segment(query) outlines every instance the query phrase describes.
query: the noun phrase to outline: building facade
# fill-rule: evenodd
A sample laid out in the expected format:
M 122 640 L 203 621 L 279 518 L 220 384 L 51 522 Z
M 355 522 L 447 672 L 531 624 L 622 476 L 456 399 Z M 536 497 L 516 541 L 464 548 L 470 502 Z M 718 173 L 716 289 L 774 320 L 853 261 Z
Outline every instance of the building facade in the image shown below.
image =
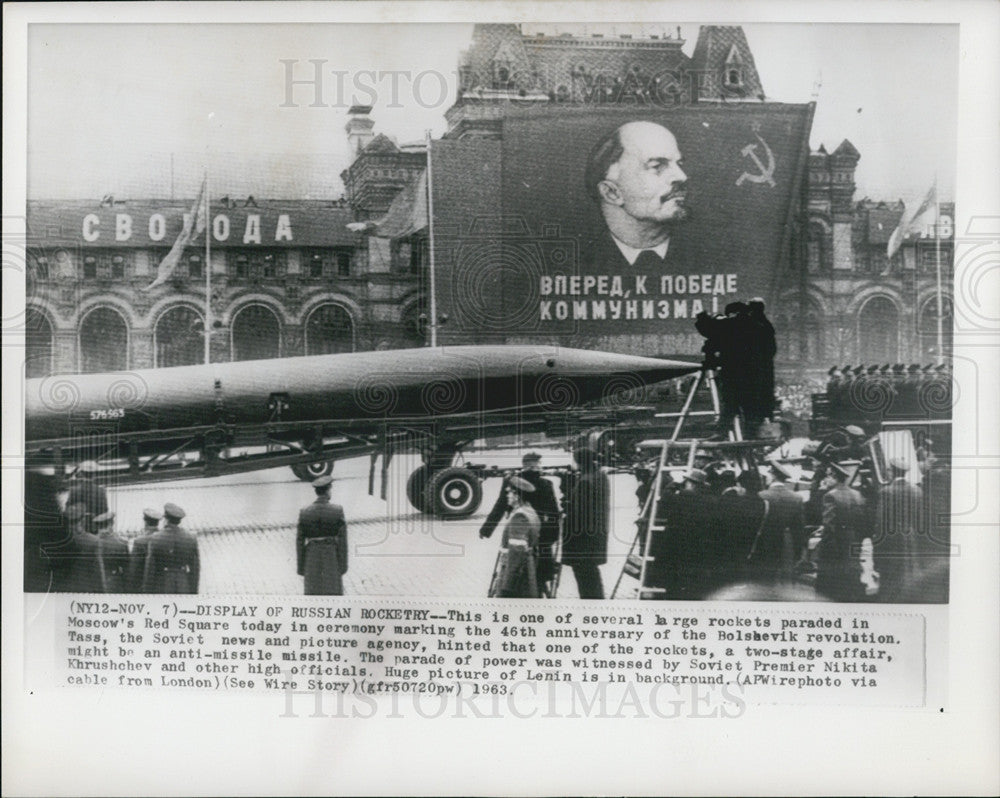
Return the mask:
M 954 203 L 941 203 L 939 220 L 905 239 L 891 260 L 886 256 L 889 239 L 904 215 L 901 201 L 856 200 L 854 174 L 861 155 L 846 139 L 831 154 L 822 146 L 810 155 L 807 191 L 807 213 L 799 228 L 797 283 L 780 292 L 771 313 L 779 341 L 778 368 L 788 379 L 795 375 L 817 377 L 831 365 L 883 365 L 887 363 L 933 363 L 950 356 L 952 343 L 953 220 Z M 939 285 L 942 335 L 938 341 Z
M 342 201 L 260 200 L 250 198 L 210 203 L 211 224 L 184 251 L 170 276 L 155 286 L 159 266 L 177 238 L 193 202 L 160 201 L 30 202 L 28 208 L 27 374 L 30 378 L 57 372 L 100 372 L 203 363 L 207 290 L 211 290 L 210 358 L 214 362 L 404 347 L 423 343 L 415 334 L 422 278 L 409 269 L 395 271 L 388 259 L 370 251 L 363 237 L 346 226 L 355 219 L 352 209 Z M 212 236 L 206 253 L 205 235 Z

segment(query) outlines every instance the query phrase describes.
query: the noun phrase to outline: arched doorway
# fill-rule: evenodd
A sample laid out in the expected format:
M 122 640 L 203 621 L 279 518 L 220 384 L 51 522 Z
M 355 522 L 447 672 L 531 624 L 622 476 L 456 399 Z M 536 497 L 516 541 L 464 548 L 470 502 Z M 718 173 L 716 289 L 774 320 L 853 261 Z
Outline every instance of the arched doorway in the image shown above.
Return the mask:
M 860 311 L 858 321 L 858 342 L 857 351 L 861 362 L 870 364 L 881 363 L 894 363 L 898 361 L 899 351 L 899 314 L 895 305 L 888 297 L 877 296 L 867 300 Z
M 27 378 L 34 378 L 47 376 L 52 372 L 53 334 L 51 324 L 43 313 L 34 308 L 28 308 L 26 313 L 25 368 Z
M 96 308 L 87 314 L 80 325 L 79 334 L 80 370 L 84 373 L 122 371 L 128 368 L 128 356 L 129 336 L 127 323 L 121 313 L 112 308 L 106 306 Z
M 305 350 L 307 355 L 342 353 L 354 351 L 354 336 L 353 321 L 349 313 L 343 306 L 333 303 L 325 303 L 312 310 L 307 320 L 305 332 Z
M 938 355 L 938 317 L 937 298 L 933 297 L 922 305 L 918 318 L 918 331 L 920 347 L 920 356 L 928 363 L 934 362 Z M 941 317 L 942 321 L 941 328 L 942 335 L 941 340 L 942 345 L 940 355 L 944 357 L 949 357 L 952 351 L 953 327 L 953 308 L 951 299 L 947 297 L 942 297 L 941 306 L 942 310 Z
M 274 312 L 263 304 L 250 304 L 237 311 L 232 323 L 232 360 L 238 361 L 275 358 L 280 357 L 280 323 Z
M 154 329 L 155 363 L 156 367 L 164 367 L 201 364 L 204 360 L 203 318 L 193 309 L 186 306 L 176 306 L 161 314 Z

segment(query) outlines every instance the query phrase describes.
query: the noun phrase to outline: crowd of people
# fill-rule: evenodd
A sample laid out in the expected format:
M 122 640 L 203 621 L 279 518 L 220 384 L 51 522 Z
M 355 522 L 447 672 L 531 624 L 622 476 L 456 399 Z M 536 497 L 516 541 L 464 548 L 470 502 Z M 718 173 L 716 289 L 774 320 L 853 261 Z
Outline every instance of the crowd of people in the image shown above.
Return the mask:
M 183 528 L 184 510 L 175 503 L 167 503 L 161 508 L 143 509 L 143 529 L 139 536 L 127 541 L 115 532 L 116 514 L 110 510 L 105 488 L 94 480 L 96 463 L 85 460 L 70 481 L 62 510 L 54 500 L 41 516 L 50 520 L 48 524 L 30 523 L 38 520 L 39 514 L 26 519 L 26 532 L 30 534 L 45 529 L 44 537 L 25 555 L 25 590 L 50 590 L 55 592 L 193 594 L 198 592 L 200 572 L 199 546 L 196 537 Z M 43 491 L 28 490 L 31 499 L 45 495 Z

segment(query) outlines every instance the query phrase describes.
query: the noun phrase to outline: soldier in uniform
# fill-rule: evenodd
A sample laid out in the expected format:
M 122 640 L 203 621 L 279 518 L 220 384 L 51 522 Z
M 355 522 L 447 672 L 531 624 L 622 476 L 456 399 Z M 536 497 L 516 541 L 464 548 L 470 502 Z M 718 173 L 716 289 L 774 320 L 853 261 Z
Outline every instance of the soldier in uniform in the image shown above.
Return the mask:
M 97 464 L 90 459 L 81 463 L 71 483 L 66 500 L 66 506 L 77 503 L 84 505 L 88 518 L 84 524 L 88 532 L 93 531 L 90 525 L 93 518 L 108 512 L 109 507 L 105 488 L 94 481 L 93 476 L 97 470 Z
M 342 506 L 330 502 L 332 477 L 327 474 L 311 482 L 316 494 L 315 501 L 300 511 L 297 528 L 297 573 L 304 577 L 304 595 L 344 595 L 342 575 L 348 570 L 348 548 L 346 523 Z
M 152 536 L 157 533 L 163 514 L 161 510 L 154 508 L 143 508 L 143 529 L 139 536 L 131 540 L 130 561 L 128 579 L 128 592 L 142 592 L 142 584 L 145 560 L 148 549 L 148 543 Z
M 185 516 L 184 510 L 174 503 L 167 503 L 163 510 L 165 522 L 163 527 L 149 538 L 146 545 L 147 551 L 143 567 L 142 592 L 162 594 L 198 594 L 200 571 L 199 546 L 196 537 L 179 525 Z
M 553 579 L 555 572 L 554 548 L 559 536 L 559 521 L 560 511 L 553 485 L 542 473 L 540 468 L 541 454 L 534 452 L 527 452 L 522 459 L 522 469 L 518 476 L 533 486 L 534 490 L 523 494 L 523 500 L 532 507 L 537 515 L 541 524 L 538 551 L 538 584 L 543 586 Z M 506 494 L 510 479 L 506 477 L 497 500 L 478 533 L 482 539 L 490 537 L 504 515 L 511 510 Z
M 536 490 L 533 484 L 520 477 L 512 476 L 504 486 L 504 498 L 511 510 L 510 517 L 503 532 L 501 553 L 495 575 L 495 581 L 489 593 L 490 597 L 538 598 L 539 594 L 537 566 L 537 554 L 540 537 L 541 522 L 530 501 Z
M 129 555 L 128 544 L 114 532 L 115 513 L 107 512 L 95 518 L 93 522 L 97 534 L 98 546 L 98 562 L 100 582 L 104 593 L 126 593 L 126 581 L 129 570 Z

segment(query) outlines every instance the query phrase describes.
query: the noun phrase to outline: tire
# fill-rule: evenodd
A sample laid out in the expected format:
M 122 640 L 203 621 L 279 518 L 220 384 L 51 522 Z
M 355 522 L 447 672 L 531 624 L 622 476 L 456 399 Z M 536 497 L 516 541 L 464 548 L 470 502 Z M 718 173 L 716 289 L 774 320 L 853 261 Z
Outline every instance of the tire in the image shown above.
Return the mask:
M 444 518 L 462 518 L 470 516 L 478 510 L 482 500 L 482 490 L 480 478 L 469 469 L 458 467 L 449 467 L 436 472 L 431 477 L 426 493 L 431 510 L 436 516 Z
M 426 491 L 428 478 L 428 469 L 426 465 L 421 465 L 411 473 L 408 479 L 406 487 L 407 497 L 413 507 L 421 512 L 428 512 L 428 508 L 427 495 Z
M 310 482 L 322 476 L 328 475 L 332 473 L 334 466 L 334 460 L 323 460 L 310 463 L 304 463 L 296 464 L 291 466 L 293 473 L 298 479 Z

